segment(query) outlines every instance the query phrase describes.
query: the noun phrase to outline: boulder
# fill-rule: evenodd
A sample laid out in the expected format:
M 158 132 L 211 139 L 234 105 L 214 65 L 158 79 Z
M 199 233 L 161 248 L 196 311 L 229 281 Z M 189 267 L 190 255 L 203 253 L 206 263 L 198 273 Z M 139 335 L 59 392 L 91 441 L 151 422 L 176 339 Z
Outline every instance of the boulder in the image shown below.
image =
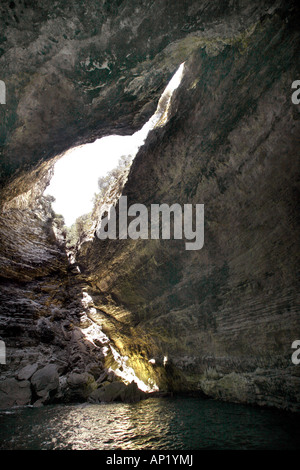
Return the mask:
M 37 371 L 38 365 L 36 364 L 29 364 L 18 371 L 17 378 L 19 380 L 29 380 L 33 374 Z
M 107 402 L 120 401 L 130 403 L 136 402 L 146 397 L 145 393 L 138 389 L 137 385 L 134 381 L 131 384 L 127 385 L 122 382 L 112 382 L 105 385 L 99 388 L 92 393 L 89 401 L 98 403 L 101 402 Z
M 96 381 L 102 375 L 103 369 L 103 365 L 101 364 L 94 363 L 90 363 L 86 368 L 86 372 L 87 372 L 92 375 L 95 379 Z
M 26 380 L 19 381 L 14 378 L 9 378 L 0 382 L 0 408 L 8 408 L 14 406 L 20 406 L 27 405 L 31 403 L 31 393 L 30 382 Z
M 91 401 L 98 403 L 96 402 L 107 402 L 105 403 L 116 401 L 122 401 L 121 396 L 122 392 L 124 392 L 126 388 L 125 384 L 121 382 L 112 382 L 96 390 L 92 393 L 90 397 Z
M 57 370 L 57 366 L 53 364 L 49 364 L 34 373 L 31 379 L 31 383 L 33 387 L 34 391 L 38 397 L 43 399 L 47 403 L 55 394 L 58 388 L 59 384 L 59 376 Z
M 97 388 L 97 384 L 95 381 L 94 377 L 90 374 L 86 372 L 82 373 L 77 373 L 73 372 L 68 375 L 67 380 L 67 386 L 66 390 L 65 397 L 68 401 L 85 401 L 93 392 Z
M 147 394 L 139 389 L 137 385 L 133 380 L 121 393 L 121 399 L 123 402 L 132 403 L 137 402 L 141 400 L 146 398 Z

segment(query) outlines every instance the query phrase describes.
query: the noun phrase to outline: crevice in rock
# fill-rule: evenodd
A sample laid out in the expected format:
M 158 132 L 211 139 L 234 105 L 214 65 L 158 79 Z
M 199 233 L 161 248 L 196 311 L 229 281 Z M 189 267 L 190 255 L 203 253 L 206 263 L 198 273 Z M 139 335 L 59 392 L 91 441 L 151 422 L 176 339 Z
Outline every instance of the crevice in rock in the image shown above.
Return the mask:
M 5 256 L 1 300 L 5 307 L 1 314 L 1 326 L 0 337 L 6 341 L 9 351 L 8 362 L 1 379 L 9 380 L 30 364 L 37 364 L 38 371 L 45 371 L 38 386 L 41 392 L 30 382 L 31 397 L 29 402 L 35 406 L 53 402 L 91 399 L 93 401 L 109 399 L 110 387 L 106 393 L 107 379 L 128 384 L 134 382 L 142 392 L 154 392 L 159 390 L 155 380 L 154 369 L 146 357 L 138 359 L 144 363 L 142 379 L 137 376 L 128 357 L 122 353 L 122 343 L 129 333 L 128 326 L 103 310 L 94 305 L 92 297 L 88 293 L 91 285 L 76 261 L 76 257 L 84 243 L 91 238 L 108 204 L 116 204 L 128 177 L 130 165 L 111 179 L 103 194 L 95 201 L 89 231 L 82 230 L 71 249 L 66 242 L 68 232 L 52 207 L 52 196 L 43 194 L 54 173 L 54 164 L 36 170 L 43 175 L 31 189 L 4 202 L 0 224 L 0 235 L 5 236 L 2 240 L 2 252 Z M 179 85 L 183 69 L 183 64 L 159 100 L 156 112 L 139 133 L 141 143 L 151 128 L 159 128 L 167 122 L 173 90 Z M 47 369 L 56 364 L 60 385 L 47 391 Z M 104 332 L 107 321 L 112 324 L 121 338 L 111 341 Z M 144 397 L 135 388 L 130 391 L 130 401 Z M 29 397 L 27 388 L 26 394 L 18 398 L 20 404 Z M 122 394 L 115 397 L 127 398 L 126 389 L 122 389 Z M 7 404 L 13 404 L 13 397 L 7 397 Z

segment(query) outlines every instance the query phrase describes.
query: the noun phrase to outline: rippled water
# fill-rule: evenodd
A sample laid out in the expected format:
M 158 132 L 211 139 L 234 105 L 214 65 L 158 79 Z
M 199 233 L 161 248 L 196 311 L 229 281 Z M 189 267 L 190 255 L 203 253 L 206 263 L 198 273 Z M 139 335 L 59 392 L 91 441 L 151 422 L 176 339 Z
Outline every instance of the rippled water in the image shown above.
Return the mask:
M 26 408 L 0 412 L 0 449 L 61 449 L 142 450 L 146 449 L 157 450 L 236 449 L 298 449 L 300 442 L 300 427 L 299 416 L 274 410 L 254 408 L 245 406 L 195 398 L 181 398 L 165 399 L 151 399 L 135 404 L 124 404 L 118 403 L 95 405 L 90 404 L 78 405 L 57 405 L 40 408 Z

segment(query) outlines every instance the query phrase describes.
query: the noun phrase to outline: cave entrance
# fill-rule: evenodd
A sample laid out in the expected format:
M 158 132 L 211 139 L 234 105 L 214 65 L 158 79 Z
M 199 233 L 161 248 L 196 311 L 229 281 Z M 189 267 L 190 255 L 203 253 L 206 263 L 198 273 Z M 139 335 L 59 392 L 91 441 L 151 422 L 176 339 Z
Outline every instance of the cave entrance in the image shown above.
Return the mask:
M 156 111 L 140 130 L 130 136 L 111 135 L 97 140 L 93 143 L 70 149 L 55 163 L 54 174 L 43 196 L 53 196 L 52 206 L 57 218 L 61 216 L 64 220 L 64 227 L 60 227 L 65 235 L 65 247 L 68 255 L 69 271 L 82 275 L 79 263 L 76 260 L 83 242 L 93 238 L 98 221 L 103 213 L 111 203 L 115 203 L 121 194 L 132 162 L 139 149 L 144 143 L 150 130 L 164 126 L 169 119 L 171 100 L 174 92 L 180 84 L 183 76 L 184 68 L 184 62 L 178 69 L 165 89 L 159 100 Z M 100 351 L 109 373 L 112 373 L 128 384 L 135 382 L 140 390 L 149 392 L 159 390 L 149 368 L 155 359 L 146 360 L 146 364 L 140 364 L 140 358 L 123 355 L 118 351 L 113 342 L 103 331 L 103 326 L 107 321 L 106 313 L 102 311 L 103 305 L 98 303 L 97 298 L 93 299 L 93 292 L 89 292 L 89 285 L 84 282 L 84 273 L 80 280 L 81 301 L 82 307 L 80 318 L 80 335 Z M 142 368 L 144 381 L 139 378 L 134 368 Z M 167 357 L 162 364 L 166 365 Z
M 128 170 L 139 149 L 144 143 L 149 131 L 156 127 L 161 127 L 167 122 L 172 95 L 181 83 L 184 69 L 184 63 L 182 63 L 173 76 L 160 98 L 156 111 L 145 125 L 138 131 L 130 136 L 112 135 L 99 139 L 92 143 L 70 149 L 57 161 L 54 167 L 54 175 L 44 193 L 45 196 L 53 196 L 52 205 L 55 212 L 63 217 L 66 227 L 71 227 L 79 217 L 92 212 L 97 195 L 109 178 L 108 175 L 113 177 L 118 175 L 118 169 Z

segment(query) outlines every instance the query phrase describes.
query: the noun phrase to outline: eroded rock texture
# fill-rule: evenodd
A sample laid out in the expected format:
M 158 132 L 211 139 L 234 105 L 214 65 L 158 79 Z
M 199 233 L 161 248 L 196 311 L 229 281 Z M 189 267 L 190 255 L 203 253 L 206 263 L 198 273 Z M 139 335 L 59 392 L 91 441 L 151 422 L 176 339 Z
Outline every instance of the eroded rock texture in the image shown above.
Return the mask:
M 126 356 L 140 379 L 154 381 L 163 390 L 200 390 L 210 396 L 222 399 L 299 410 L 299 367 L 291 362 L 291 344 L 300 335 L 299 308 L 297 301 L 297 272 L 299 265 L 297 204 L 298 194 L 299 107 L 291 102 L 291 83 L 299 77 L 298 12 L 293 2 L 202 2 L 133 1 L 89 2 L 89 7 L 75 1 L 70 8 L 63 3 L 19 2 L 5 10 L 0 63 L 9 93 L 6 107 L 1 107 L 1 171 L 3 212 L 1 218 L 2 308 L 3 328 L 18 328 L 2 334 L 3 338 L 13 337 L 16 358 L 21 357 L 16 367 L 6 366 L 6 376 L 20 397 L 20 386 L 27 398 L 29 379 L 36 403 L 51 401 L 55 394 L 73 399 L 102 396 L 108 389 L 121 387 L 107 385 L 103 349 L 107 337 L 122 357 Z M 160 94 L 172 74 L 182 61 L 186 61 L 183 81 L 173 97 L 169 120 L 164 127 L 152 131 L 133 163 L 123 194 L 128 196 L 128 203 L 205 204 L 205 245 L 200 251 L 186 251 L 183 240 L 91 240 L 83 243 L 76 256 L 81 273 L 76 275 L 68 263 L 62 240 L 56 240 L 53 218 L 45 201 L 38 203 L 36 199 L 47 180 L 53 157 L 68 147 L 111 133 L 129 134 L 141 126 L 154 111 Z M 53 388 L 40 390 L 21 368 L 38 363 L 37 375 L 50 362 L 56 366 L 59 384 L 52 370 Z M 82 292 L 89 295 L 85 310 L 87 321 L 99 326 L 103 332 L 101 347 L 82 338 Z M 110 355 L 106 366 L 117 360 Z M 100 376 L 103 390 L 98 390 Z

